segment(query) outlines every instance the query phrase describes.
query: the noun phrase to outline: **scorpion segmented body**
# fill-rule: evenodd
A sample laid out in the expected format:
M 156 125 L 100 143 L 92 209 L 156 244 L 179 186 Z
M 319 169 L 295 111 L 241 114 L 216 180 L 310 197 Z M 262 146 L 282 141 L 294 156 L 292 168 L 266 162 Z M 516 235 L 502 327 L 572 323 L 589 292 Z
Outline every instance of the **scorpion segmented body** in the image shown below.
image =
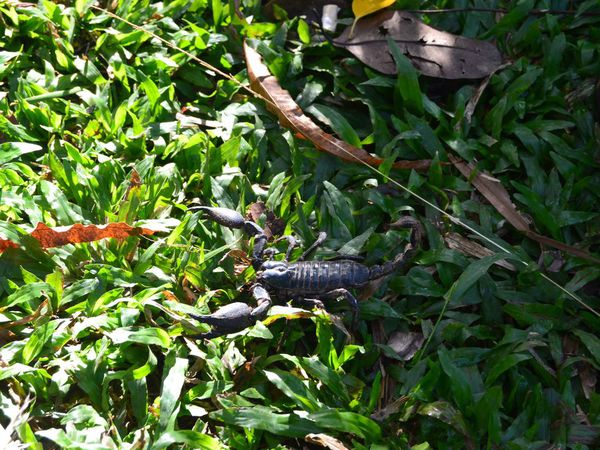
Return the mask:
M 224 306 L 212 314 L 193 317 L 214 327 L 211 331 L 201 337 L 210 338 L 242 330 L 265 317 L 272 303 L 272 297 L 281 301 L 292 300 L 303 305 L 322 308 L 323 304 L 320 299 L 344 297 L 353 309 L 353 324 L 356 324 L 358 313 L 358 302 L 348 289 L 363 288 L 371 282 L 397 271 L 411 258 L 421 239 L 421 225 L 411 217 L 403 217 L 391 225 L 390 228 L 411 228 L 410 243 L 392 260 L 381 265 L 367 266 L 350 259 L 341 259 L 325 261 L 303 261 L 306 256 L 326 239 L 326 233 L 320 233 L 319 238 L 296 262 L 289 263 L 288 258 L 296 242 L 292 237 L 286 236 L 290 244 L 284 261 L 263 260 L 267 238 L 263 230 L 256 223 L 246 220 L 238 212 L 224 208 L 198 207 L 209 215 L 211 219 L 227 227 L 242 229 L 248 234 L 256 236 L 252 256 L 252 264 L 257 273 L 257 281 L 252 287 L 252 294 L 258 305 L 253 308 L 245 303 L 237 302 Z
M 277 261 L 267 261 L 262 266 L 264 270 L 279 270 L 284 276 L 263 276 L 259 278 L 268 286 L 275 288 L 278 297 L 293 297 L 299 295 L 316 295 L 342 287 L 351 288 L 359 288 L 365 286 L 369 281 L 369 268 L 362 264 L 349 260 L 339 260 L 335 261 L 301 261 L 289 264 Z

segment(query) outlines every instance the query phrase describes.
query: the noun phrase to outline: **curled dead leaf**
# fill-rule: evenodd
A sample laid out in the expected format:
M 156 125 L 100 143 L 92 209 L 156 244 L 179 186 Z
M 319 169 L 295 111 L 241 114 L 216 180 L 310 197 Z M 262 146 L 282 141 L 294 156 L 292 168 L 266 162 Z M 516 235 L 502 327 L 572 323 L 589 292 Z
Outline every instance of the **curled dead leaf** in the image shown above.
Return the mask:
M 300 134 L 313 143 L 318 150 L 326 152 L 346 161 L 377 166 L 383 163 L 383 159 L 375 157 L 364 150 L 349 144 L 325 132 L 310 119 L 295 102 L 289 93 L 281 87 L 275 77 L 271 75 L 258 52 L 244 43 L 244 50 L 249 77 L 253 90 L 268 100 L 267 107 L 270 111 L 277 115 L 281 124 Z M 418 160 L 414 161 L 398 161 L 393 164 L 394 168 L 406 169 L 425 170 L 430 166 L 430 160 Z
M 0 238 L 0 253 L 2 253 L 10 248 L 17 248 L 20 246 L 19 245 L 7 239 L 4 239 Z
M 286 227 L 285 221 L 275 215 L 273 211 L 267 210 L 264 202 L 255 202 L 248 207 L 248 214 L 249 219 L 255 222 L 259 221 L 260 217 L 264 214 L 266 215 L 266 220 L 264 228 L 264 232 L 269 240 L 275 235 L 281 235 Z
M 42 223 L 38 223 L 35 229 L 30 236 L 37 240 L 42 248 L 49 248 L 72 244 L 96 241 L 107 238 L 125 239 L 132 236 L 153 235 L 156 231 L 143 227 L 133 227 L 125 223 L 111 223 L 104 225 L 88 225 L 76 224 L 68 226 L 56 227 L 51 228 Z M 0 253 L 9 248 L 19 248 L 18 244 L 9 240 L 0 238 Z
M 449 158 L 452 163 L 494 207 L 502 216 L 518 230 L 525 234 L 528 237 L 542 244 L 550 246 L 575 256 L 595 262 L 600 264 L 600 259 L 583 250 L 536 233 L 529 228 L 529 224 L 518 211 L 512 202 L 508 193 L 500 181 L 489 175 L 484 172 L 478 172 L 475 166 L 449 154 Z
M 596 393 L 597 373 L 595 369 L 588 362 L 582 361 L 579 368 L 579 375 L 581 382 L 582 388 L 585 398 L 589 400 L 592 396 L 592 394 Z
M 457 233 L 449 232 L 444 236 L 444 240 L 449 248 L 466 255 L 475 257 L 480 259 L 494 254 L 493 251 L 474 241 L 464 237 Z M 517 271 L 514 265 L 504 260 L 494 262 L 497 265 L 512 271 Z
M 492 43 L 459 36 L 430 27 L 408 12 L 388 10 L 384 10 L 358 21 L 353 30 L 350 26 L 333 42 L 337 46 L 346 48 L 365 64 L 385 74 L 396 74 L 396 66 L 388 48 L 388 38 L 394 39 L 404 54 L 420 72 L 427 76 L 446 79 L 476 79 L 485 77 L 497 69 L 502 62 L 502 57 L 496 46 Z
M 318 445 L 327 448 L 331 450 L 349 450 L 342 442 L 335 438 L 326 434 L 322 433 L 316 433 L 312 434 L 306 434 L 305 439 L 308 443 Z
M 403 396 L 385 405 L 384 407 L 377 410 L 371 415 L 372 419 L 378 422 L 383 422 L 392 415 L 398 413 L 402 409 L 404 404 L 411 398 L 407 396 Z
M 422 333 L 410 332 L 395 332 L 390 337 L 387 345 L 395 351 L 402 360 L 407 361 L 411 359 L 422 346 L 424 342 L 424 337 Z

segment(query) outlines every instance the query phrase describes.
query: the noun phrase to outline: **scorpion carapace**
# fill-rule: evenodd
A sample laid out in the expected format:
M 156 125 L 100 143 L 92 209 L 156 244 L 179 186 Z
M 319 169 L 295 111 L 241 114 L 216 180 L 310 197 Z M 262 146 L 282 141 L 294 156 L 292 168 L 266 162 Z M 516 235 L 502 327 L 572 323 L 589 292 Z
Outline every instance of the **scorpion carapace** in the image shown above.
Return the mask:
M 287 261 L 297 241 L 289 235 L 284 237 L 290 242 L 284 261 L 265 260 L 267 237 L 263 229 L 255 222 L 247 220 L 238 212 L 225 208 L 199 206 L 192 209 L 201 209 L 213 220 L 226 227 L 240 229 L 255 238 L 251 258 L 252 264 L 257 274 L 257 280 L 251 288 L 251 292 L 257 304 L 254 308 L 246 303 L 236 302 L 222 307 L 211 315 L 193 315 L 197 320 L 212 325 L 212 330 L 199 336 L 207 339 L 243 330 L 265 317 L 274 299 L 281 301 L 291 300 L 300 306 L 324 308 L 323 299 L 344 297 L 352 309 L 354 327 L 358 318 L 358 302 L 348 289 L 363 288 L 370 282 L 386 276 L 402 268 L 413 255 L 420 243 L 422 234 L 422 227 L 416 219 L 406 215 L 388 226 L 392 228 L 411 228 L 410 241 L 394 259 L 381 265 L 367 266 L 350 259 L 342 259 L 323 261 L 305 261 L 304 258 L 326 239 L 326 234 L 321 232 L 316 242 L 295 262 Z

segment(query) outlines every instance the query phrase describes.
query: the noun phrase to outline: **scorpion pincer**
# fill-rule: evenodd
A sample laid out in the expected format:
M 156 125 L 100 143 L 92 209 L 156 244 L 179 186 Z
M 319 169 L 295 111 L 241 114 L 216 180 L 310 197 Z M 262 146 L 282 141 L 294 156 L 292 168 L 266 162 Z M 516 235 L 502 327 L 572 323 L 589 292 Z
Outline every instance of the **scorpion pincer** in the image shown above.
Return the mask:
M 229 228 L 242 229 L 245 233 L 254 237 L 254 245 L 251 256 L 252 264 L 257 274 L 256 282 L 251 288 L 252 295 L 256 302 L 255 308 L 243 302 L 235 302 L 222 307 L 212 314 L 206 315 L 192 315 L 195 319 L 212 326 L 212 330 L 198 336 L 205 338 L 212 338 L 240 331 L 265 318 L 274 299 L 280 302 L 291 300 L 300 306 L 323 308 L 322 300 L 344 297 L 352 309 L 353 315 L 353 326 L 356 326 L 358 315 L 358 302 L 349 290 L 364 288 L 368 283 L 386 276 L 400 269 L 410 260 L 420 244 L 422 233 L 422 227 L 416 219 L 406 215 L 388 226 L 392 228 L 411 228 L 410 241 L 395 258 L 380 265 L 367 266 L 351 259 L 342 259 L 322 261 L 304 261 L 305 257 L 326 239 L 326 233 L 321 232 L 315 243 L 303 253 L 296 262 L 289 262 L 289 257 L 297 242 L 290 236 L 285 236 L 290 244 L 284 261 L 265 260 L 267 237 L 263 229 L 253 221 L 245 220 L 243 216 L 236 211 L 225 208 L 199 206 L 192 208 L 201 210 L 214 221 Z

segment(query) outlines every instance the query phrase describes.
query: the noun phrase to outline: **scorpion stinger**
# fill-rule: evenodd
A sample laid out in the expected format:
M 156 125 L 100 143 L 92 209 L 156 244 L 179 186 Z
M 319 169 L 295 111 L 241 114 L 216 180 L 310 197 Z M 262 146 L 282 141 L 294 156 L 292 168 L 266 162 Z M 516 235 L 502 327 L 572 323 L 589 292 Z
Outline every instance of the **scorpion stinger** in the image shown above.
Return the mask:
M 210 218 L 220 224 L 232 228 L 243 229 L 247 234 L 255 236 L 254 247 L 252 253 L 252 264 L 257 274 L 256 282 L 252 287 L 252 294 L 257 306 L 253 308 L 247 304 L 238 302 L 224 306 L 211 315 L 191 316 L 205 323 L 212 325 L 212 331 L 205 333 L 200 337 L 211 338 L 243 330 L 265 317 L 272 304 L 272 297 L 280 302 L 292 301 L 298 304 L 320 308 L 324 307 L 321 299 L 344 298 L 351 308 L 353 315 L 353 326 L 356 327 L 358 318 L 358 302 L 350 290 L 363 288 L 371 282 L 402 268 L 413 255 L 420 244 L 422 229 L 420 223 L 412 217 L 404 217 L 390 225 L 390 228 L 411 228 L 410 241 L 398 255 L 386 263 L 370 267 L 350 259 L 340 259 L 329 261 L 305 261 L 301 260 L 291 263 L 287 260 L 291 251 L 289 247 L 284 261 L 264 260 L 267 238 L 262 228 L 252 221 L 246 220 L 238 212 L 224 208 L 197 207 L 207 213 Z M 326 239 L 326 233 L 320 233 L 316 241 L 300 258 L 303 259 Z M 296 240 L 288 239 L 292 249 Z

